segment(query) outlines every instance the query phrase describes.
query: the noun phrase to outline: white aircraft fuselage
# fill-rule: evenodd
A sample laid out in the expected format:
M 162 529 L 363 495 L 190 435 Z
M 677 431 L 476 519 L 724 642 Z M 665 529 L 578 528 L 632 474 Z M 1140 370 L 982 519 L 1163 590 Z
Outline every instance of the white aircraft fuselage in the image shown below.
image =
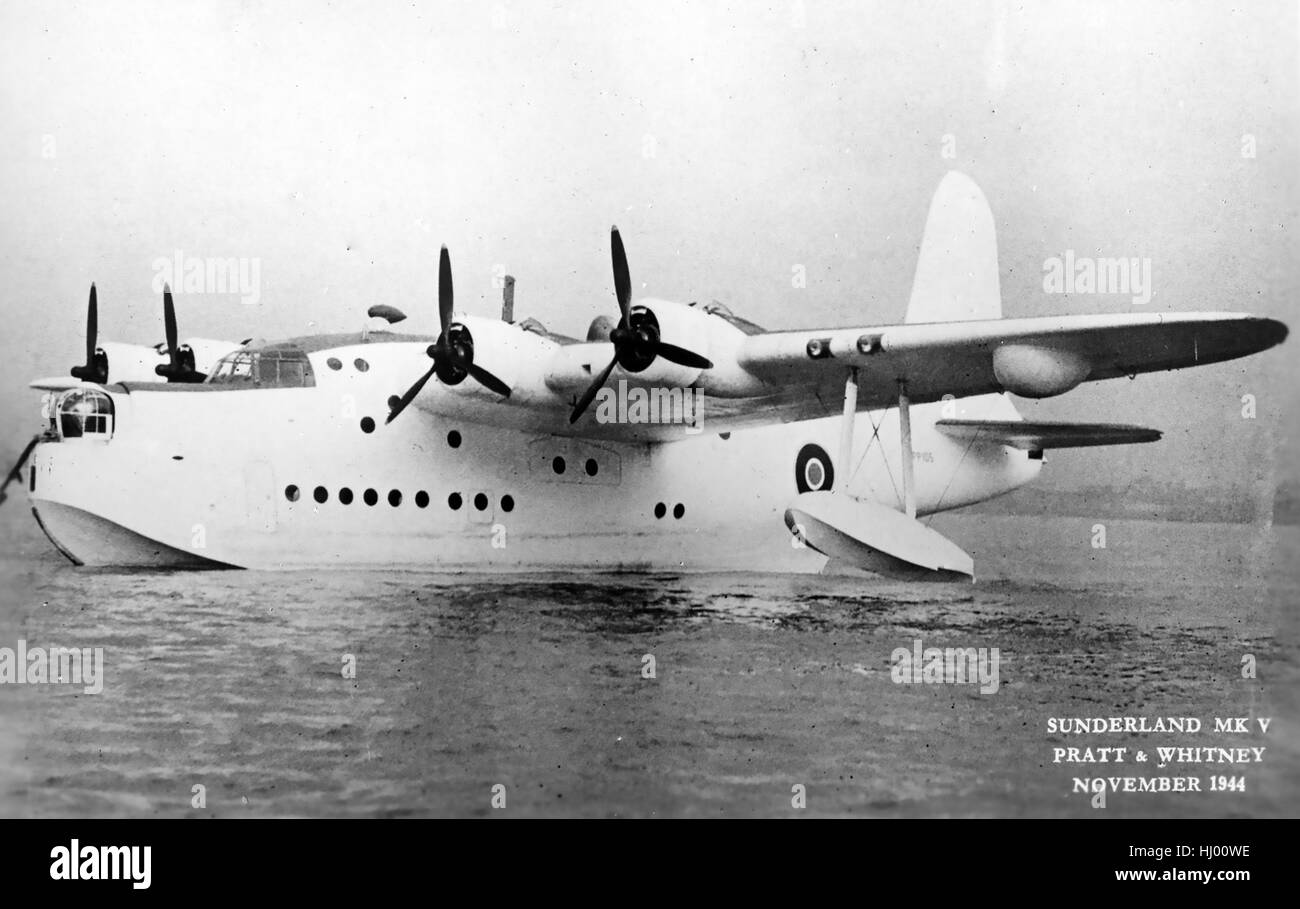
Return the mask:
M 473 421 L 489 394 L 470 380 L 452 387 L 431 380 L 410 412 L 386 425 L 389 399 L 425 367 L 427 341 L 375 340 L 337 345 L 304 338 L 313 383 L 308 386 L 109 384 L 112 430 L 60 438 L 58 423 L 33 452 L 27 477 L 33 510 L 54 545 L 79 564 L 156 568 L 233 566 L 260 569 L 370 568 L 506 571 L 591 569 L 821 571 L 828 559 L 792 534 L 782 516 L 801 491 L 831 489 L 895 509 L 903 508 L 898 409 L 858 413 L 850 464 L 840 464 L 841 416 L 727 431 L 709 431 L 709 398 L 704 399 L 698 433 L 679 425 L 660 428 L 669 442 L 596 441 L 540 431 L 536 407 L 518 408 L 518 428 Z M 1011 402 L 999 394 L 911 406 L 915 504 L 920 515 L 975 503 L 1007 492 L 1035 478 L 1043 462 L 1031 453 L 1000 444 L 962 442 L 936 431 L 935 422 L 955 409 L 1016 418 Z M 565 425 L 565 399 L 557 395 L 553 425 Z M 555 345 L 532 334 L 524 344 Z M 477 333 L 486 320 L 464 319 Z

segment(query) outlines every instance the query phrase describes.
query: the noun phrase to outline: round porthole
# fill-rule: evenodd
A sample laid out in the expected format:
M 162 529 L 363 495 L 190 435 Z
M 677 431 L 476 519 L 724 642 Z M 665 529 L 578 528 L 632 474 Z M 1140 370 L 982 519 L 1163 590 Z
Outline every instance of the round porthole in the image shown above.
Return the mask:
M 654 507 L 654 516 L 658 519 L 662 519 L 665 515 L 667 510 L 665 503 L 659 502 Z
M 353 500 L 353 492 L 347 487 L 342 487 L 338 492 L 338 499 L 341 504 L 350 505 Z
M 679 503 L 674 506 L 673 515 L 675 519 L 681 519 L 684 515 L 685 511 L 684 504 Z
M 479 493 L 475 495 L 474 502 L 475 508 L 480 511 L 484 511 L 488 507 L 489 501 L 487 495 L 483 493 Z
M 358 372 L 365 372 L 369 370 L 369 365 L 367 361 L 361 358 L 354 359 L 354 366 Z
M 458 493 L 451 493 L 448 498 L 448 505 L 453 510 L 459 510 L 463 503 L 462 496 Z
M 592 477 L 596 476 L 599 468 L 597 461 L 593 458 L 588 458 L 585 463 L 585 470 L 588 476 Z
M 461 445 L 462 437 L 460 433 L 455 430 L 451 430 L 447 436 L 447 442 L 451 448 L 457 448 Z
M 388 501 L 391 507 L 397 507 L 401 504 L 402 498 L 402 493 L 396 489 L 392 489 L 388 494 Z
M 565 459 L 559 455 L 553 458 L 552 464 L 553 470 L 557 475 L 564 474 L 566 467 Z
M 427 507 L 429 503 L 429 496 L 427 492 L 422 489 L 415 494 L 415 503 L 417 507 L 422 509 Z
M 337 357 L 329 357 L 326 362 L 327 366 L 332 370 L 339 371 L 342 367 L 342 363 Z
M 314 491 L 314 498 L 317 503 L 325 503 L 328 499 L 328 492 L 326 488 L 322 486 L 317 486 Z
M 374 432 L 376 425 L 374 419 L 368 416 L 362 418 L 360 422 L 360 426 L 363 432 L 368 434 Z
M 299 500 L 300 496 L 300 489 L 295 485 L 290 485 L 285 488 L 285 495 L 288 501 L 295 502 Z
M 507 494 L 502 497 L 501 504 L 502 511 L 509 513 L 513 510 L 515 504 L 512 496 Z
M 795 469 L 796 486 L 800 493 L 831 489 L 834 483 L 834 471 L 832 463 L 824 449 L 815 444 L 807 444 L 801 448 L 796 458 Z
M 363 499 L 366 505 L 373 506 L 377 504 L 378 498 L 377 492 L 372 488 L 367 488 L 363 494 Z

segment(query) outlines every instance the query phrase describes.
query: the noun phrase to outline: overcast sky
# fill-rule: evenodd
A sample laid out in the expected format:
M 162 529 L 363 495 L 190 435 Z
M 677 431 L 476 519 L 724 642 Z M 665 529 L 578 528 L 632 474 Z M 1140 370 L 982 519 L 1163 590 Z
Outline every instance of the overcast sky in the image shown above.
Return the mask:
M 412 330 L 434 331 L 437 247 L 450 245 L 460 308 L 488 316 L 500 306 L 493 274 L 517 275 L 517 313 L 579 335 L 593 316 L 614 311 L 607 227 L 621 226 L 637 291 L 684 301 L 718 299 L 768 328 L 901 322 L 930 194 L 949 167 L 969 173 L 989 197 L 998 226 L 1005 315 L 1134 311 L 1130 296 L 1044 293 L 1043 261 L 1058 255 L 1150 257 L 1155 294 L 1145 311 L 1246 310 L 1297 322 L 1298 21 L 1292 4 L 1094 3 L 672 3 L 186 2 L 7 3 L 0 10 L 0 304 L 5 318 L 0 376 L 0 452 L 11 457 L 36 427 L 31 377 L 63 373 L 81 359 L 88 284 L 98 282 L 101 338 L 151 344 L 162 339 L 161 301 L 152 291 L 155 260 L 177 255 L 258 259 L 260 303 L 244 306 L 235 295 L 177 295 L 181 334 L 238 339 L 357 329 L 375 301 L 404 308 Z M 1292 440 L 1298 426 L 1295 341 L 1251 361 L 1087 386 L 1061 398 L 1021 407 L 1027 417 L 1141 422 L 1167 431 L 1161 444 L 1055 456 L 1042 482 L 1066 487 L 1139 474 L 1198 485 L 1240 485 L 1272 470 L 1269 434 L 1279 413 Z M 1241 395 L 1257 395 L 1260 420 L 1241 420 Z M 1300 476 L 1294 444 L 1280 469 Z M 792 287 L 793 267 L 806 268 L 806 288 Z

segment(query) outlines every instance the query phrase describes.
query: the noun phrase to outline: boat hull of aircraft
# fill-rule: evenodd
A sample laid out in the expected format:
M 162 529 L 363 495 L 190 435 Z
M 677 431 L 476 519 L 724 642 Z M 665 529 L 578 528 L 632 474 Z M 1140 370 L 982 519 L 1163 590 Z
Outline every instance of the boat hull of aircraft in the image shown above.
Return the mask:
M 26 479 L 35 516 L 56 547 L 78 564 L 159 569 L 235 567 L 262 569 L 376 568 L 451 571 L 641 570 L 646 571 L 822 571 L 828 558 L 790 531 L 782 516 L 802 493 L 834 488 L 853 498 L 901 508 L 898 411 L 867 411 L 856 416 L 858 439 L 846 474 L 835 453 L 843 429 L 838 416 L 721 434 L 708 431 L 707 401 L 699 433 L 678 425 L 679 441 L 647 445 L 541 435 L 457 419 L 409 420 L 382 426 L 385 383 L 372 346 L 321 352 L 321 381 L 314 388 L 174 393 L 159 387 L 106 391 L 113 403 L 113 431 L 42 442 L 31 453 Z M 1042 463 L 1029 452 L 994 443 L 973 444 L 941 433 L 935 424 L 951 414 L 1014 415 L 1009 399 L 996 395 L 913 407 L 915 493 L 919 515 L 999 496 L 1035 478 Z M 332 372 L 323 362 L 328 356 L 350 367 Z M 350 364 L 367 361 L 365 374 Z

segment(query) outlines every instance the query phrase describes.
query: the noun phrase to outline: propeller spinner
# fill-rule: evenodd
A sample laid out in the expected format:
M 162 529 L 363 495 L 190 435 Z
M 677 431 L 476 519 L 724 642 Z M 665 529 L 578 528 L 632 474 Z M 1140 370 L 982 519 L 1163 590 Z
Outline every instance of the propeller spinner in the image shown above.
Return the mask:
M 496 376 L 474 363 L 474 342 L 469 329 L 462 324 L 452 322 L 453 292 L 451 269 L 447 247 L 443 246 L 440 251 L 438 294 L 440 333 L 436 342 L 428 347 L 426 352 L 432 361 L 430 369 L 400 397 L 394 396 L 389 399 L 390 411 L 385 422 L 390 423 L 411 403 L 432 376 L 436 375 L 444 385 L 457 385 L 469 376 L 490 390 L 504 397 L 510 397 L 511 389 Z
M 617 226 L 611 228 L 611 251 L 616 295 L 621 315 L 618 325 L 610 332 L 609 339 L 614 346 L 614 358 L 585 391 L 572 411 L 569 422 L 574 423 L 582 416 L 608 379 L 617 364 L 630 373 L 645 371 L 658 357 L 688 368 L 709 369 L 714 365 L 708 359 L 693 352 L 661 340 L 658 320 L 650 309 L 644 306 L 631 307 L 631 279 L 624 247 Z

